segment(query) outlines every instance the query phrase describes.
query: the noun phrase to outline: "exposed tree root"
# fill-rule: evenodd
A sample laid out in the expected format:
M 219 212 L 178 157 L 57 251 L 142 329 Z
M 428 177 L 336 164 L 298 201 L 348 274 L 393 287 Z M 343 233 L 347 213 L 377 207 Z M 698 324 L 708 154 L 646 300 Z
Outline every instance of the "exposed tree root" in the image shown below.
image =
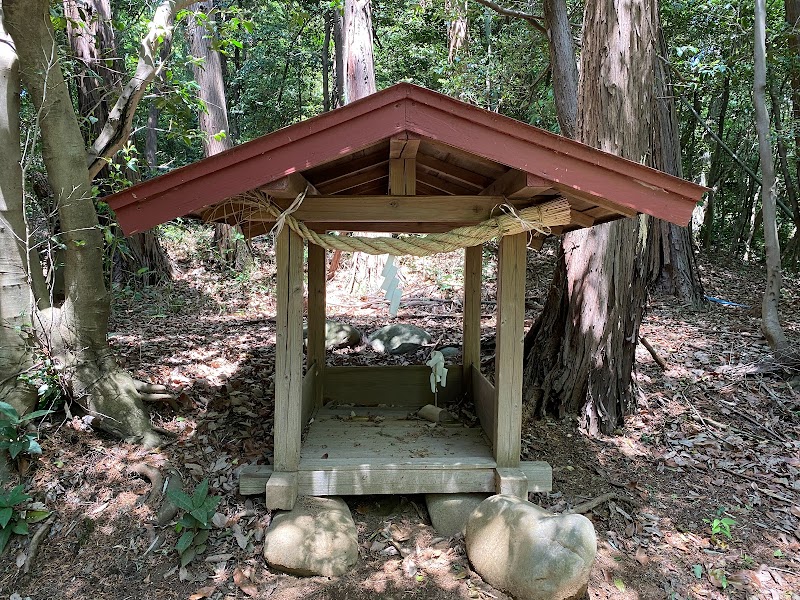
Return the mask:
M 569 510 L 565 511 L 565 514 L 583 514 L 604 503 L 619 498 L 617 494 L 613 492 L 609 492 L 586 502 L 576 506 Z
M 56 518 L 56 514 L 53 512 L 47 520 L 43 522 L 31 539 L 25 561 L 23 567 L 23 573 L 27 575 L 34 560 L 40 544 L 42 540 L 46 536 L 50 529 Z
M 129 471 L 147 478 L 151 484 L 151 490 L 143 502 L 154 509 L 158 504 L 163 492 L 163 478 L 159 469 L 146 463 L 142 462 L 129 467 Z
M 156 519 L 145 526 L 148 533 L 149 541 L 148 547 L 144 553 L 145 556 L 151 552 L 158 549 L 164 542 L 164 538 L 161 533 L 155 533 L 156 528 L 162 528 L 175 518 L 178 512 L 178 507 L 171 502 L 167 495 L 157 513 Z M 174 469 L 169 469 L 166 491 L 181 491 L 183 485 L 181 475 Z M 145 472 L 149 471 L 150 465 L 145 465 L 149 469 L 144 469 Z M 159 471 L 158 478 L 162 477 Z

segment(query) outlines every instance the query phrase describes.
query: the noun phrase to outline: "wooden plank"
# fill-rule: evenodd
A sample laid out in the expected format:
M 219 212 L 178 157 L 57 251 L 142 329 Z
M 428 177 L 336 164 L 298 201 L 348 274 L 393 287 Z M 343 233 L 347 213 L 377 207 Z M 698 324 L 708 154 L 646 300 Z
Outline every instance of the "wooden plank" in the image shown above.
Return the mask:
M 405 195 L 412 196 L 416 195 L 417 173 L 416 162 L 416 158 L 407 158 L 403 157 L 404 171 L 404 187 Z
M 307 364 L 311 365 L 315 372 L 313 399 L 313 409 L 315 410 L 322 406 L 324 371 L 326 364 L 326 254 L 323 248 L 312 243 L 308 243 L 308 329 Z
M 299 172 L 294 172 L 279 179 L 262 186 L 260 189 L 274 198 L 282 198 L 293 199 L 308 188 L 307 195 L 318 195 L 319 193 L 316 187 L 312 184 Z
M 404 160 L 400 158 L 389 158 L 389 181 L 388 192 L 390 195 L 403 196 L 405 195 L 405 183 Z
M 323 223 L 305 222 L 308 227 L 316 231 L 337 231 L 342 232 L 365 231 L 383 233 L 438 233 L 447 232 L 462 226 L 474 225 L 474 222 L 435 223 L 425 222 L 398 222 L 394 223 L 386 222 L 361 222 L 357 223 L 332 221 Z M 254 235 L 261 235 L 269 232 L 272 227 L 273 223 L 253 223 L 246 230 Z
M 440 469 L 402 468 L 375 468 L 369 465 L 362 468 L 342 471 L 328 470 L 301 471 L 290 475 L 297 475 L 297 494 L 302 495 L 320 495 L 412 494 L 427 493 L 459 493 L 478 492 L 493 493 L 495 489 L 495 468 L 485 467 L 477 469 L 461 469 L 444 467 Z M 242 470 L 239 483 L 240 492 L 243 496 L 264 493 L 265 485 L 274 477 L 271 466 L 254 468 L 250 467 Z
M 595 222 L 595 218 L 590 215 L 574 210 L 570 210 L 570 221 L 582 227 L 589 227 L 593 226 Z
M 474 478 L 482 482 L 487 487 L 472 491 L 495 492 L 496 474 L 494 467 L 484 466 L 445 465 L 439 468 L 403 464 L 387 465 L 370 463 L 359 465 L 354 469 L 336 468 L 298 472 L 298 493 L 304 495 L 324 495 L 317 490 L 329 490 L 331 485 L 336 485 L 328 480 L 334 477 L 341 482 L 341 476 L 348 471 L 356 475 L 346 475 L 349 488 L 347 492 L 335 492 L 356 494 L 361 493 L 423 493 L 413 491 L 398 491 L 398 483 L 394 479 L 399 471 L 408 470 L 414 474 L 409 479 L 415 480 L 418 487 L 425 481 L 427 486 L 434 485 L 433 489 L 427 489 L 424 493 L 438 493 L 450 491 L 447 487 L 454 484 L 464 491 L 465 482 L 462 473 L 475 472 L 482 473 Z M 528 484 L 528 492 L 548 492 L 552 490 L 552 469 L 548 463 L 541 461 L 521 462 L 519 469 L 525 476 Z M 239 493 L 243 495 L 263 494 L 272 473 L 272 466 L 265 465 L 243 467 L 239 481 Z M 365 476 L 372 484 L 355 492 L 355 478 Z M 437 473 L 446 473 L 447 477 L 438 476 Z M 374 484 L 375 480 L 383 483 Z
M 464 285 L 464 305 L 462 351 L 465 380 L 465 386 L 469 394 L 472 387 L 472 369 L 480 370 L 481 299 L 482 283 L 482 259 L 483 245 L 465 248 Z
M 527 499 L 528 487 L 527 477 L 523 471 L 517 468 L 497 468 L 495 472 L 496 478 L 496 493 L 498 494 L 515 496 L 523 499 Z
M 500 468 L 518 467 L 520 461 L 521 429 L 523 345 L 524 331 L 524 299 L 526 268 L 526 251 L 527 233 L 501 237 L 498 267 L 495 372 L 495 434 L 493 438 L 495 458 Z
M 421 171 L 417 175 L 418 180 L 422 183 L 448 194 L 467 196 L 476 194 L 474 188 L 453 182 L 430 172 Z
M 486 176 L 480 174 L 426 154 L 419 154 L 417 157 L 418 165 L 429 171 L 433 172 L 446 179 L 451 180 L 459 184 L 473 189 L 479 191 L 488 185 Z
M 323 194 L 334 194 L 342 192 L 363 184 L 374 181 L 386 176 L 388 172 L 388 161 L 384 161 L 352 173 L 348 173 L 329 181 L 317 184 L 317 189 Z
M 296 472 L 272 472 L 264 485 L 266 505 L 268 510 L 292 510 L 298 496 L 298 478 Z
M 483 430 L 489 438 L 493 446 L 496 432 L 495 423 L 495 415 L 496 393 L 494 386 L 477 368 L 473 368 L 471 377 L 472 389 L 472 395 L 476 413 L 482 426 Z
M 421 140 L 418 136 L 405 132 L 391 136 L 390 143 L 390 151 L 389 155 L 391 159 L 410 159 L 416 157 Z
M 526 476 L 528 483 L 528 492 L 548 492 L 552 490 L 552 468 L 547 462 L 541 461 L 521 461 L 519 468 Z
M 277 308 L 276 323 L 275 396 L 274 451 L 276 471 L 295 471 L 299 463 L 302 425 L 302 368 L 303 364 L 302 347 L 303 281 L 303 239 L 285 226 L 279 235 L 276 246 L 277 266 L 276 299 Z
M 485 188 L 479 192 L 482 195 L 492 196 L 495 195 L 502 195 L 510 198 L 531 197 L 544 192 L 552 188 L 554 184 L 535 175 L 514 169 L 511 169 L 499 177 Z
M 418 407 L 434 403 L 434 395 L 430 389 L 430 369 L 423 365 L 409 366 L 337 367 L 328 367 L 325 371 L 324 382 L 325 398 L 333 400 L 341 404 L 354 404 L 358 406 L 376 406 L 384 404 L 388 406 L 411 406 Z M 448 370 L 447 385 L 439 391 L 439 404 L 446 404 L 456 399 L 462 391 L 462 370 L 460 365 L 447 365 Z
M 407 223 L 411 222 L 448 223 L 478 223 L 492 217 L 493 211 L 499 204 L 508 203 L 519 209 L 531 206 L 531 202 L 524 200 L 509 201 L 501 196 L 445 195 L 423 196 L 393 195 L 363 195 L 359 196 L 341 195 L 307 197 L 291 215 L 300 221 L 317 223 L 334 222 L 388 222 Z M 276 217 L 264 210 L 246 209 L 245 215 L 249 221 L 274 221 Z M 280 200 L 275 203 L 284 211 L 292 203 L 287 200 Z
M 302 399 L 301 422 L 302 427 L 306 426 L 313 415 L 317 408 L 316 401 L 316 395 L 317 383 L 320 378 L 317 374 L 316 364 L 311 364 L 303 378 L 302 391 Z

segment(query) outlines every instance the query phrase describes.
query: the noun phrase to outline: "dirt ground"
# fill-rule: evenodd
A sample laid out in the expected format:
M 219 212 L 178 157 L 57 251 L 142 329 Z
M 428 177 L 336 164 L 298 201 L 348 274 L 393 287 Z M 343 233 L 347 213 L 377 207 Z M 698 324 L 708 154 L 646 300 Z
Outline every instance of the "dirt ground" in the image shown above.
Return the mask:
M 52 526 L 36 552 L 30 574 L 21 572 L 32 537 L 15 537 L 0 559 L 0 599 L 234 599 L 418 599 L 507 598 L 471 571 L 461 538 L 442 538 L 430 527 L 423 496 L 347 497 L 359 530 L 360 558 L 357 568 L 341 578 L 299 578 L 271 571 L 261 557 L 264 531 L 271 519 L 262 498 L 237 494 L 238 473 L 244 465 L 267 463 L 271 455 L 275 327 L 274 264 L 266 242 L 258 248 L 261 261 L 249 274 L 221 273 L 194 258 L 208 249 L 207 239 L 186 234 L 170 250 L 179 271 L 173 283 L 155 288 L 132 287 L 116 290 L 111 339 L 122 363 L 139 378 L 168 385 L 176 400 L 149 406 L 156 424 L 173 434 L 161 449 L 150 451 L 119 443 L 94 432 L 84 419 L 57 414 L 40 425 L 43 453 L 20 478 L 34 499 L 53 512 Z M 665 299 L 653 298 L 640 331 L 667 365 L 663 371 L 641 344 L 637 350 L 639 409 L 614 436 L 591 439 L 582 434 L 574 417 L 525 422 L 523 429 L 523 459 L 548 461 L 553 467 L 553 492 L 531 495 L 530 500 L 558 512 L 593 499 L 602 500 L 585 515 L 595 523 L 599 549 L 587 595 L 592 599 L 753 598 L 775 600 L 800 600 L 800 378 L 726 371 L 727 365 L 756 364 L 770 355 L 758 328 L 763 267 L 704 261 L 702 269 L 707 295 L 746 306 L 711 304 L 705 312 L 690 312 Z M 206 553 L 179 570 L 174 526 L 154 530 L 150 481 L 131 470 L 142 462 L 166 473 L 175 468 L 190 490 L 205 477 L 221 501 Z M 397 320 L 425 327 L 440 344 L 460 343 L 461 254 L 428 261 L 404 259 L 406 305 Z M 349 291 L 346 267 L 329 286 L 329 317 L 348 321 L 367 333 L 390 321 L 385 303 Z M 528 325 L 540 309 L 552 268 L 552 245 L 531 262 L 526 302 Z M 794 343 L 800 342 L 800 295 L 797 277 L 786 277 L 782 310 L 784 326 Z M 425 354 L 385 359 L 363 348 L 329 352 L 329 364 L 424 363 Z M 491 339 L 494 263 L 490 255 L 486 268 L 484 334 Z M 151 542 L 158 532 L 166 539 L 162 546 Z

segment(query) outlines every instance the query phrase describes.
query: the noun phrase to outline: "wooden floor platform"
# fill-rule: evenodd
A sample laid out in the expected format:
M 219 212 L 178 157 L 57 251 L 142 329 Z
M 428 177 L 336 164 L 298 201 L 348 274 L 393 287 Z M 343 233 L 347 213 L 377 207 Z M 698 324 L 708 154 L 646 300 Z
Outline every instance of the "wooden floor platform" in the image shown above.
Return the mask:
M 415 407 L 352 407 L 322 408 L 314 418 L 302 444 L 297 482 L 299 495 L 345 495 L 411 493 L 495 492 L 497 488 L 496 469 L 490 442 L 480 427 L 466 427 L 460 424 L 448 425 L 434 424 L 414 418 Z M 550 465 L 543 462 L 522 462 L 520 469 L 528 479 L 528 491 L 547 491 L 551 490 L 552 476 Z M 272 468 L 267 466 L 245 467 L 240 476 L 240 491 L 243 495 L 264 493 L 266 483 L 272 474 Z

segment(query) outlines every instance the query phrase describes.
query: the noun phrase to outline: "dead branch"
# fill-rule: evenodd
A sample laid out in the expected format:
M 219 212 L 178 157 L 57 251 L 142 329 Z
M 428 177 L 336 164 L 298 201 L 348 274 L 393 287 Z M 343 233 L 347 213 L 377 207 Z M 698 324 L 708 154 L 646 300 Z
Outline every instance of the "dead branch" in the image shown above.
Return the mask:
M 659 355 L 655 349 L 643 335 L 640 339 L 642 344 L 648 351 L 656 362 L 661 368 L 662 370 L 666 371 L 668 368 L 666 361 Z
M 583 514 L 588 512 L 600 505 L 611 500 L 620 499 L 616 493 L 612 492 L 607 493 L 576 506 L 569 510 L 565 511 L 563 514 Z
M 529 23 L 536 30 L 546 35 L 548 30 L 542 24 L 543 18 L 538 16 L 511 9 L 506 8 L 490 0 L 475 0 L 480 4 L 487 7 L 504 16 L 522 19 Z
M 43 522 L 31 539 L 25 561 L 23 567 L 23 573 L 28 574 L 32 563 L 35 557 L 42 539 L 46 536 L 50 529 L 56 518 L 56 514 L 53 512 L 47 520 Z

